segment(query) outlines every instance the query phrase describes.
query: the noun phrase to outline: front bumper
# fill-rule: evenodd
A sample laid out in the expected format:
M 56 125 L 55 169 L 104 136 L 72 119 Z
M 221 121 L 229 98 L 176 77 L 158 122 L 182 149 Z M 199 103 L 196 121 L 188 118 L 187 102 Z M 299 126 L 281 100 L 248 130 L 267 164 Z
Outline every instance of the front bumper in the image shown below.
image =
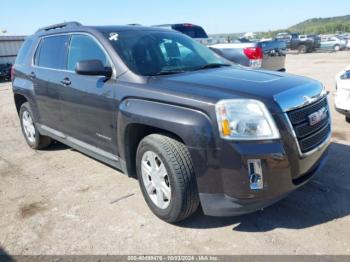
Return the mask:
M 281 199 L 310 180 L 317 172 L 325 161 L 330 136 L 318 147 L 310 153 L 305 154 L 301 154 L 295 139 L 287 123 L 286 117 L 283 113 L 275 116 L 275 120 L 280 131 L 282 138 L 278 140 L 249 142 L 225 141 L 221 140 L 217 149 L 207 150 L 190 148 L 190 151 L 197 177 L 197 182 L 200 199 L 203 210 L 205 214 L 215 216 L 227 216 L 238 215 L 253 212 L 268 206 Z M 252 188 L 250 168 L 249 164 L 253 160 L 259 160 L 261 164 L 259 170 L 262 174 L 263 182 L 263 187 L 258 189 Z
M 350 116 L 350 90 L 338 89 L 338 90 L 335 94 L 335 108 L 338 112 L 347 116 Z
M 195 156 L 194 163 L 195 168 L 202 163 L 201 167 L 203 172 L 197 178 L 200 200 L 204 214 L 212 216 L 231 216 L 249 213 L 259 210 L 274 203 L 283 198 L 291 192 L 308 182 L 317 172 L 325 161 L 327 149 L 327 144 L 318 151 L 310 155 L 296 163 L 289 159 L 283 147 L 282 143 L 276 142 L 268 142 L 257 144 L 243 144 L 227 143 L 221 150 L 213 151 L 201 156 L 202 162 L 198 162 Z M 260 159 L 262 166 L 264 188 L 260 190 L 252 190 L 250 187 L 250 181 L 247 164 L 248 159 Z M 199 150 L 190 149 L 191 155 L 200 156 Z M 210 161 L 211 165 L 202 166 Z M 207 161 L 202 161 L 204 156 Z M 219 161 L 214 161 L 213 156 Z M 294 172 L 304 172 L 297 174 Z
M 335 107 L 336 111 L 341 114 L 346 115 L 344 116 L 350 117 L 350 110 L 346 110 Z
M 228 183 L 229 186 L 225 186 L 223 193 L 209 194 L 211 193 L 200 193 L 200 198 L 203 210 L 206 215 L 215 216 L 232 216 L 246 214 L 260 210 L 277 202 L 287 196 L 291 192 L 308 182 L 322 167 L 327 157 L 326 151 L 321 152 L 321 158 L 317 160 L 309 171 L 295 179 L 291 179 L 289 167 L 276 166 L 273 162 L 277 163 L 275 157 L 269 158 L 264 160 L 264 189 L 260 191 L 250 190 L 248 185 L 249 179 L 242 179 L 245 181 L 243 185 L 237 181 L 240 185 L 241 192 L 237 194 L 235 186 L 232 186 L 233 183 Z M 249 173 L 245 172 L 247 178 Z M 271 163 L 267 163 L 267 161 L 273 161 Z

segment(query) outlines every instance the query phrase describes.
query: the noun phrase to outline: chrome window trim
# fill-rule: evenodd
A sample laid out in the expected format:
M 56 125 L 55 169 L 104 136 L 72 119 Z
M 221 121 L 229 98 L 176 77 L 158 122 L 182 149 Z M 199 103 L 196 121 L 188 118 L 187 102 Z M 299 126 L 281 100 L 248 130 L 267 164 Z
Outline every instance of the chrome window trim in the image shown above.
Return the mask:
M 103 46 L 93 34 L 85 32 L 69 32 L 67 33 L 60 33 L 43 36 L 39 37 L 39 39 L 35 47 L 35 51 L 31 59 L 31 67 L 36 68 L 50 70 L 55 71 L 72 73 L 76 74 L 75 71 L 64 69 L 58 69 L 45 67 L 39 66 L 34 64 L 35 57 L 39 47 L 42 40 L 42 39 L 50 37 L 58 36 L 62 35 L 66 36 L 79 35 L 85 35 L 91 37 L 93 41 L 95 41 L 100 47 L 105 54 L 112 68 L 113 74 L 111 78 L 115 78 L 116 74 L 116 70 L 113 61 L 108 53 Z M 69 55 L 69 45 L 68 47 L 67 57 Z M 69 40 L 69 44 L 70 46 L 70 38 Z
M 330 132 L 328 136 L 325 140 L 325 141 L 315 148 L 307 152 L 303 153 L 301 150 L 297 136 L 293 126 L 288 116 L 287 112 L 285 112 L 283 113 L 288 125 L 289 130 L 290 128 L 290 133 L 291 133 L 298 149 L 299 156 L 302 158 L 304 158 L 320 150 L 325 146 L 329 144 L 332 136 L 332 130 L 333 132 L 332 125 L 332 115 L 329 106 L 329 97 L 327 92 L 327 109 L 329 113 L 329 121 L 328 121 L 330 125 Z M 301 108 L 305 106 L 311 104 L 309 103 L 307 104 L 299 107 L 297 108 Z M 321 99 L 325 96 L 320 96 L 319 99 Z M 318 100 L 314 101 L 315 102 Z

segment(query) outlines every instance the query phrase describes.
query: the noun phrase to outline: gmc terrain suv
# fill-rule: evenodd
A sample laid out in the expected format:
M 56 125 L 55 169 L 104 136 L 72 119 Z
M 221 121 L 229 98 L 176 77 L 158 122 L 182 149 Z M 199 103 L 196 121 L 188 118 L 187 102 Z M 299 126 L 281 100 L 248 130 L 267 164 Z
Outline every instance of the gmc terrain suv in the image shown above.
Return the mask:
M 205 214 L 216 216 L 228 216 L 252 212 L 274 203 L 305 183 L 314 175 L 323 162 L 331 134 L 331 123 L 327 95 L 323 85 L 314 80 L 272 71 L 258 71 L 231 64 L 191 38 L 181 33 L 161 28 L 134 26 L 83 26 L 75 21 L 40 29 L 25 41 L 13 69 L 13 86 L 14 98 L 24 136 L 29 146 L 34 149 L 41 149 L 48 146 L 54 140 L 64 143 L 115 168 L 132 177 L 137 177 L 144 197 L 151 210 L 160 218 L 169 222 L 179 221 L 193 214 L 200 204 Z

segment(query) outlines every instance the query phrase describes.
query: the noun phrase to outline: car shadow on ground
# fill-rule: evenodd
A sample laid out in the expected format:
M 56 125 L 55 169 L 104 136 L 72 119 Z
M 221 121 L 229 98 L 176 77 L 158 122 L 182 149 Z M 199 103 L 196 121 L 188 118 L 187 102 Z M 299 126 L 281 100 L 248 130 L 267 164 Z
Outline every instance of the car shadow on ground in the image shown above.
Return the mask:
M 57 141 L 53 141 L 52 144 L 49 144 L 51 145 L 45 148 L 41 150 L 43 151 L 58 151 L 71 149 L 70 147 L 62 143 Z
M 10 262 L 15 261 L 0 245 L 0 261 L 3 262 Z
M 329 150 L 329 157 L 327 162 L 314 179 L 304 186 L 289 195 L 288 197 L 274 205 L 263 210 L 251 214 L 235 217 L 230 217 L 222 218 L 205 216 L 200 209 L 190 218 L 178 224 L 179 227 L 194 228 L 217 228 L 221 227 L 232 226 L 234 231 L 253 232 L 264 232 L 272 230 L 276 228 L 302 229 L 329 222 L 333 220 L 348 216 L 350 212 L 350 163 L 349 159 L 350 153 L 350 146 L 337 143 L 331 143 Z

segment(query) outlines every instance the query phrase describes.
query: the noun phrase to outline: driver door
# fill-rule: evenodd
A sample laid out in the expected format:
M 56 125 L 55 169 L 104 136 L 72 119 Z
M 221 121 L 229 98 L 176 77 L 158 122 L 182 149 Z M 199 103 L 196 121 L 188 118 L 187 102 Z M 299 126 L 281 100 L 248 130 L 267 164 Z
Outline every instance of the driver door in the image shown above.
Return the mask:
M 109 153 L 115 153 L 116 137 L 115 127 L 117 107 L 115 101 L 115 93 L 116 81 L 112 76 L 109 80 L 104 76 L 79 75 L 75 73 L 76 62 L 88 60 L 100 60 L 105 67 L 111 67 L 112 63 L 107 53 L 99 42 L 92 36 L 85 34 L 72 34 L 70 41 L 67 59 L 67 70 L 62 81 L 67 84 L 62 84 L 60 91 L 60 95 L 62 103 L 62 120 L 64 124 L 64 133 L 71 137 L 75 142 L 84 146 L 91 146 L 100 149 Z

